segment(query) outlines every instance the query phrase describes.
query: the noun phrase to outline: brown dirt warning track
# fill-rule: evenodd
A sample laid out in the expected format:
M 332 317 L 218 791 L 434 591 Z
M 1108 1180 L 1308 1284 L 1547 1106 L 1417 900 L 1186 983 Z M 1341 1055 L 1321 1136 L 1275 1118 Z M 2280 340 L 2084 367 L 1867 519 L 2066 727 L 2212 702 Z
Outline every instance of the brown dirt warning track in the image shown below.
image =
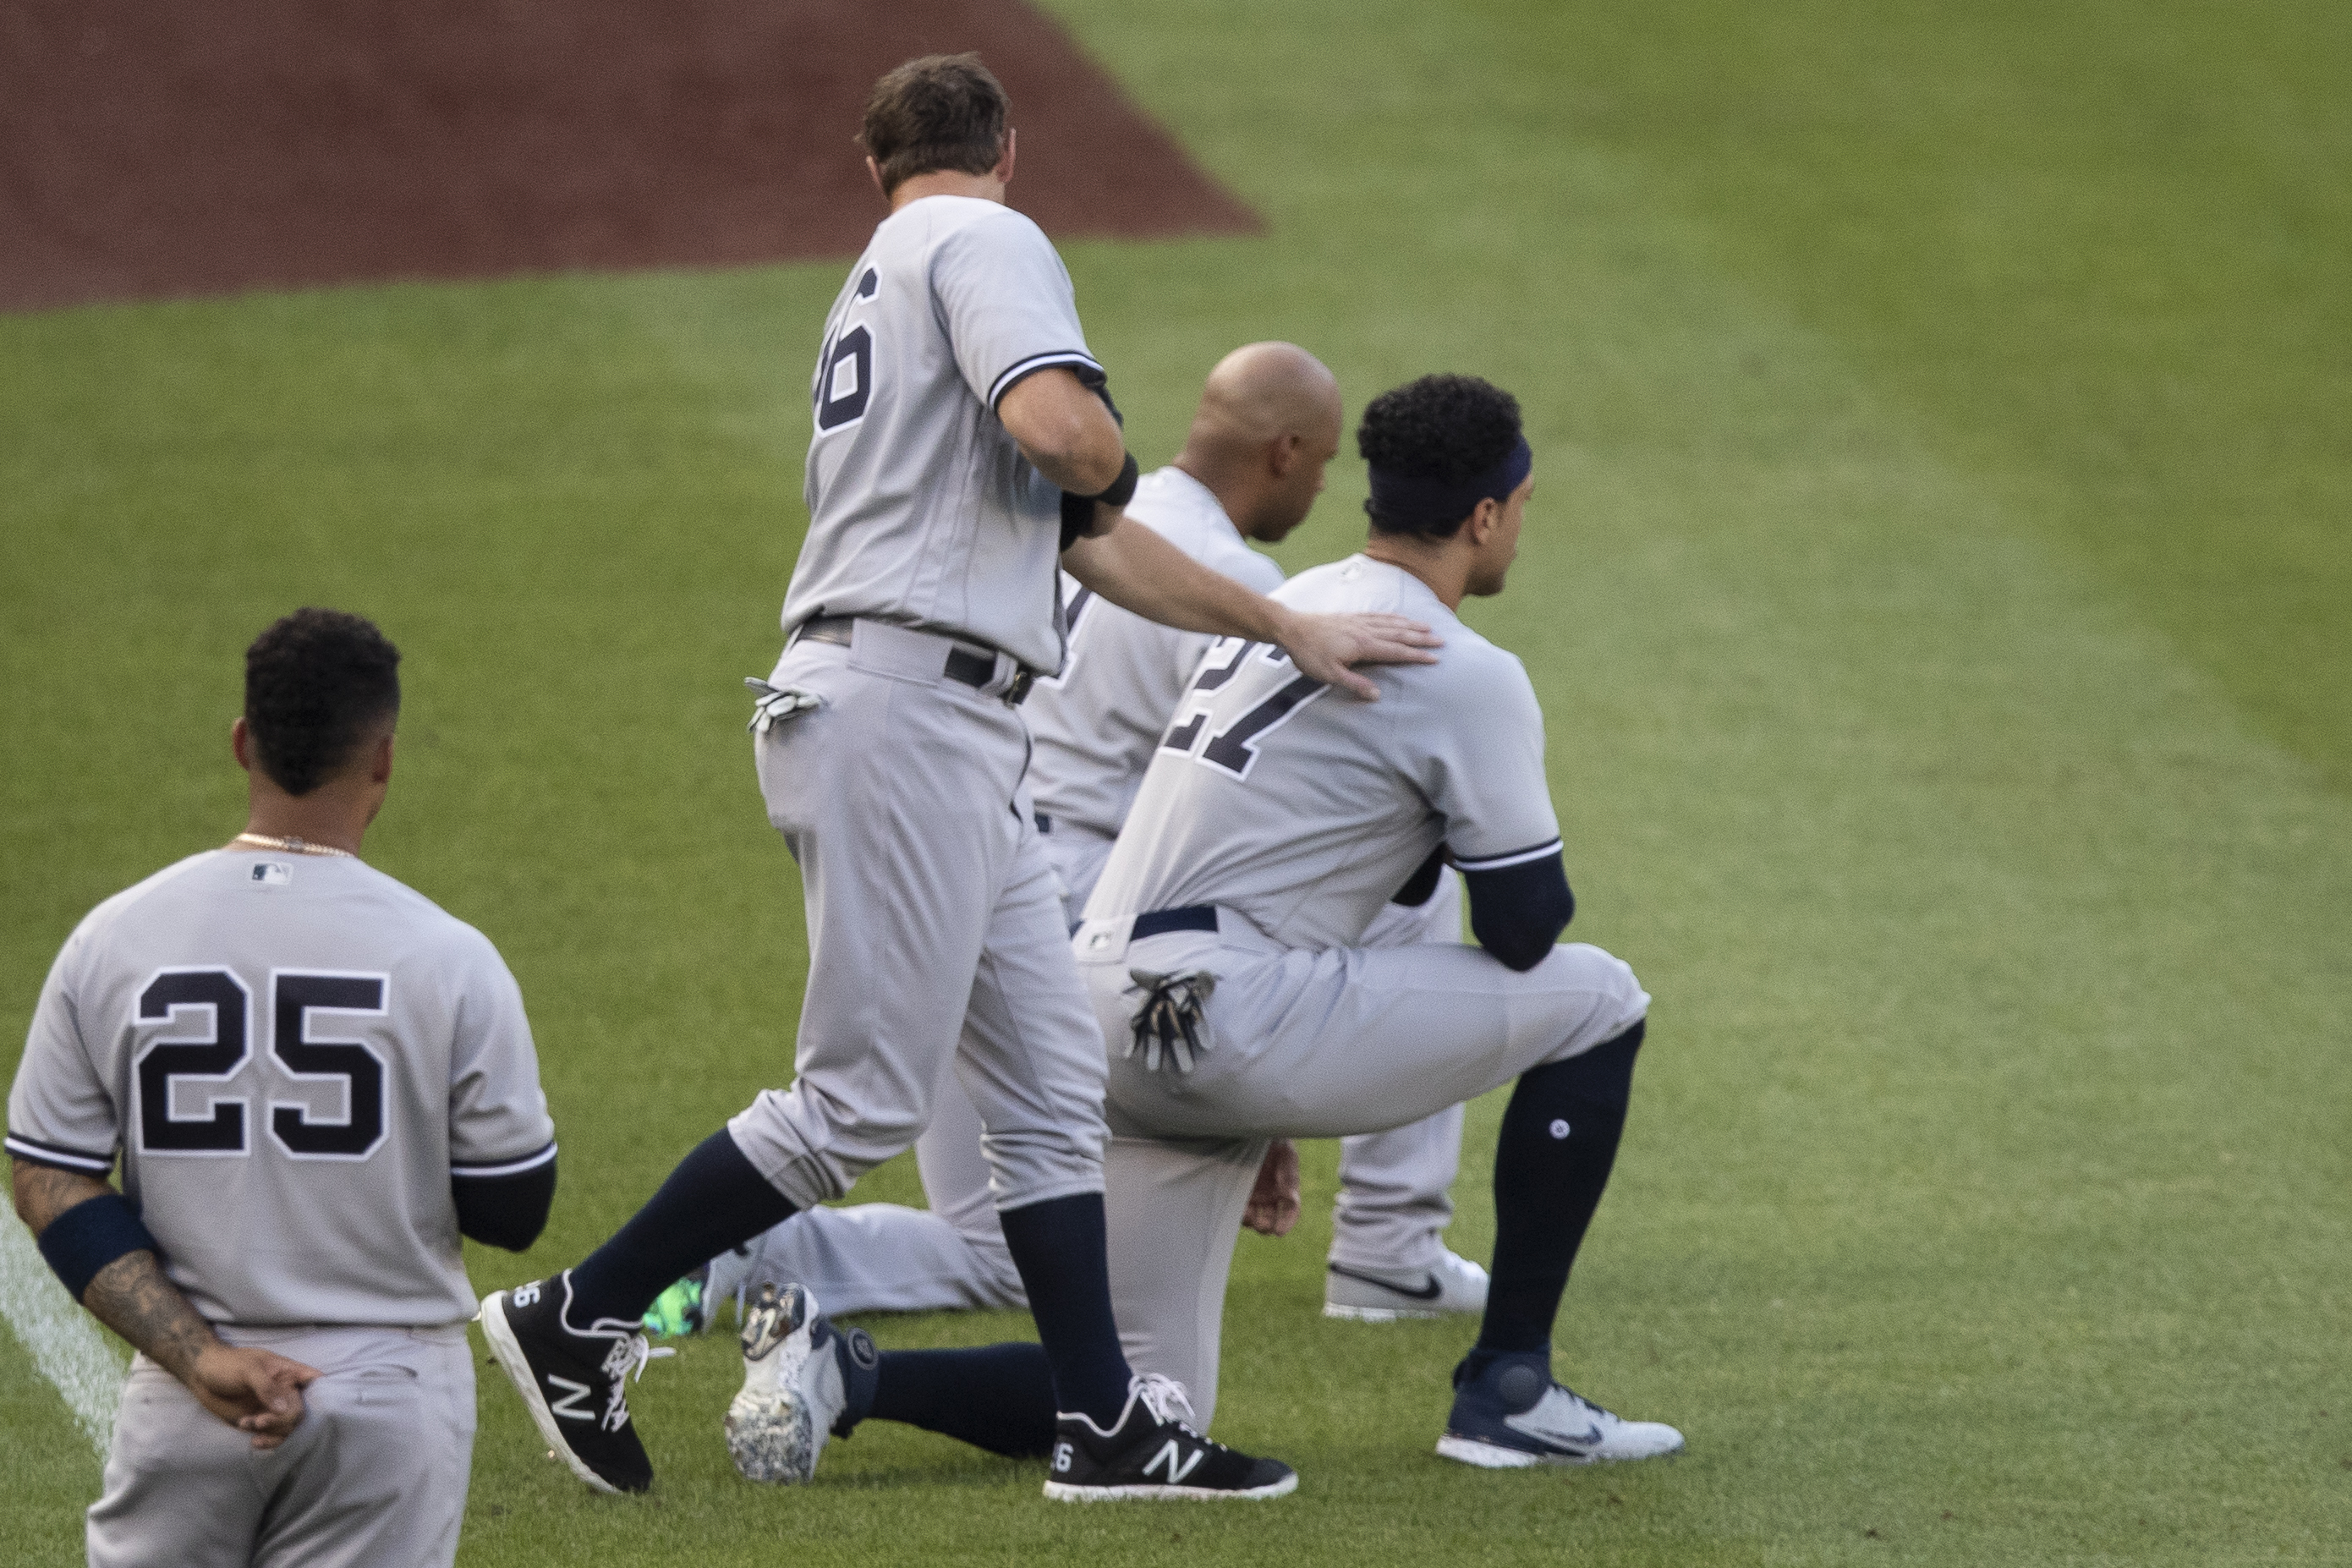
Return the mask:
M 1013 0 L 0 0 L 0 310 L 389 279 L 481 277 L 530 271 L 740 264 L 856 253 L 884 212 L 851 142 L 871 83 L 893 64 L 922 53 L 978 49 L 1012 94 L 1021 156 L 1013 201 L 1057 237 L 1256 232 L 1255 216 L 1192 164 L 1050 20 Z

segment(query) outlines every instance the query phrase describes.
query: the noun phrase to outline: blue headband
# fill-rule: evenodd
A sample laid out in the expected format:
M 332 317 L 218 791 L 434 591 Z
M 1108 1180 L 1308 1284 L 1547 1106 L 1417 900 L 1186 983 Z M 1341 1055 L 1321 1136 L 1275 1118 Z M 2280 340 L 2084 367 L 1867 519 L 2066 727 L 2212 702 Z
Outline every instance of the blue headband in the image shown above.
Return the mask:
M 1388 472 L 1375 466 L 1369 470 L 1370 493 L 1364 509 L 1382 529 L 1394 531 L 1446 532 L 1467 518 L 1483 500 L 1505 500 L 1532 471 L 1532 449 L 1523 435 L 1508 454 L 1485 473 L 1459 481 Z

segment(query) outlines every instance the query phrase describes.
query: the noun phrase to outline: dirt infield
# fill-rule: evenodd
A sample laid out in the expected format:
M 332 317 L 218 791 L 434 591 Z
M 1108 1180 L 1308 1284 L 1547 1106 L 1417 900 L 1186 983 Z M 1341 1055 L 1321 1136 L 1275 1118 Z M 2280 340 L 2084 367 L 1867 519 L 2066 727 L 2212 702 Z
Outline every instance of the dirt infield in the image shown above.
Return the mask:
M 883 212 L 851 142 L 866 92 L 882 69 L 920 52 L 978 48 L 1012 93 L 1022 154 L 1013 200 L 1057 237 L 1255 232 L 1255 215 L 1195 167 L 1051 21 L 1013 0 L 0 0 L 0 310 L 368 279 L 477 277 L 532 270 L 737 264 L 856 252 Z

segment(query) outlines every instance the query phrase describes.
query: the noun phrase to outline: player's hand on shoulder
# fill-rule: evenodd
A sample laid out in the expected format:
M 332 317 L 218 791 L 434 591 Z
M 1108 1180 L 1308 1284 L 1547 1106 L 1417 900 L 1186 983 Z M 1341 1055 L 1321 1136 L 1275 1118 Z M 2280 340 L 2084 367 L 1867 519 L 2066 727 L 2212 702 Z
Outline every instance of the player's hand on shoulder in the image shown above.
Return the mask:
M 1244 1213 L 1244 1226 L 1263 1235 L 1277 1237 L 1285 1236 L 1296 1226 L 1302 1209 L 1299 1158 L 1295 1144 L 1286 1139 L 1273 1141 L 1265 1153 Z
M 1444 644 L 1426 624 L 1390 613 L 1294 614 L 1280 643 L 1302 674 L 1370 701 L 1379 700 L 1376 685 L 1349 667 L 1360 664 L 1425 664 L 1437 662 L 1433 650 Z
M 257 1347 L 235 1347 L 216 1342 L 199 1353 L 184 1379 L 192 1393 L 211 1413 L 251 1436 L 253 1448 L 266 1450 L 280 1446 L 301 1421 L 305 1410 L 301 1390 L 322 1374 L 318 1369 Z

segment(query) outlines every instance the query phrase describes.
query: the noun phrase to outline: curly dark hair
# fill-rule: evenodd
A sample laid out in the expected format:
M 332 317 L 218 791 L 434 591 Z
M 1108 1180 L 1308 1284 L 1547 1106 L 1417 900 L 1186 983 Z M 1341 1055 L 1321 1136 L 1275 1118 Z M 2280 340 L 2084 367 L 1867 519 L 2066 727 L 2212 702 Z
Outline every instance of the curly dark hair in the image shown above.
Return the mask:
M 879 167 L 887 195 L 910 176 L 944 170 L 980 174 L 992 171 L 1003 154 L 1010 104 L 1003 87 L 975 53 L 920 57 L 896 67 L 878 80 L 866 106 L 859 142 Z
M 1380 395 L 1365 409 L 1356 436 L 1360 455 L 1373 468 L 1400 476 L 1460 483 L 1489 471 L 1510 453 L 1522 437 L 1521 413 L 1516 398 L 1475 375 L 1431 374 Z M 1367 503 L 1374 528 L 1388 531 L 1428 531 L 1384 520 Z
M 293 796 L 307 795 L 344 766 L 375 725 L 399 710 L 398 650 L 372 622 L 359 616 L 305 606 L 264 629 L 247 650 L 244 715 L 260 764 L 270 779 Z
M 1521 436 L 1520 406 L 1513 396 L 1475 375 L 1432 374 L 1381 394 L 1366 407 L 1357 435 L 1360 454 L 1370 465 L 1402 475 L 1460 482 L 1487 471 L 1511 451 Z

